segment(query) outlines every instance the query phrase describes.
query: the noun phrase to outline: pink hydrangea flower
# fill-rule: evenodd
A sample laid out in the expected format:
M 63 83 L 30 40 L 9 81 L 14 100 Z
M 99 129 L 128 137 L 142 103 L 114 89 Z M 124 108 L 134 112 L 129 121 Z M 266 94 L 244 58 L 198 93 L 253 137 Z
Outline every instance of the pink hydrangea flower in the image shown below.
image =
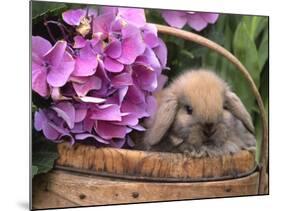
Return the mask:
M 196 12 L 173 11 L 162 11 L 162 16 L 167 23 L 171 26 L 178 28 L 183 28 L 186 24 L 190 26 L 192 28 L 197 31 L 200 31 L 207 27 L 208 24 L 214 24 L 217 20 L 219 16 L 219 15 L 214 13 Z
M 58 65 L 51 64 L 52 69 L 46 70 L 45 64 L 50 62 L 45 56 L 46 52 L 54 51 L 53 55 L 65 54 L 72 59 L 71 71 L 67 72 L 63 78 L 57 77 L 60 83 L 56 84 L 42 77 L 33 76 L 36 81 L 32 87 L 34 91 L 46 96 L 51 93 L 52 104 L 49 108 L 41 109 L 35 113 L 35 127 L 38 131 L 42 131 L 45 137 L 53 141 L 57 141 L 63 137 L 69 137 L 72 144 L 76 141 L 91 140 L 96 144 L 118 147 L 122 147 L 129 139 L 128 134 L 133 130 L 141 131 L 145 130 L 140 123 L 141 119 L 152 115 L 155 111 L 156 101 L 152 93 L 163 86 L 166 79 L 161 70 L 166 67 L 167 59 L 167 48 L 163 41 L 158 37 L 156 26 L 146 23 L 144 10 L 138 9 L 107 7 L 102 7 L 99 11 L 80 9 L 70 10 L 63 13 L 63 20 L 70 27 L 76 29 L 71 40 L 58 41 L 53 48 L 50 43 L 42 38 L 37 37 L 35 41 L 40 40 L 38 45 L 45 45 L 43 53 L 38 52 L 39 47 L 31 50 L 39 57 L 39 64 L 43 64 L 44 70 L 47 78 L 51 71 L 58 72 L 65 68 L 60 66 L 66 64 L 64 59 L 59 60 Z M 84 24 L 83 19 L 91 29 L 84 31 L 82 35 L 76 28 Z M 37 86 L 40 82 L 44 82 L 44 89 Z M 31 61 L 37 64 L 36 56 Z M 35 65 L 34 73 L 39 72 Z M 59 57 L 51 57 L 54 59 Z
M 33 36 L 32 39 L 32 86 L 33 90 L 39 94 L 44 97 L 49 96 L 50 92 L 49 86 L 56 87 L 62 87 L 67 81 L 74 69 L 74 65 L 75 63 L 71 55 L 66 51 L 66 47 L 67 43 L 64 41 L 58 41 L 53 47 L 46 39 L 37 36 Z

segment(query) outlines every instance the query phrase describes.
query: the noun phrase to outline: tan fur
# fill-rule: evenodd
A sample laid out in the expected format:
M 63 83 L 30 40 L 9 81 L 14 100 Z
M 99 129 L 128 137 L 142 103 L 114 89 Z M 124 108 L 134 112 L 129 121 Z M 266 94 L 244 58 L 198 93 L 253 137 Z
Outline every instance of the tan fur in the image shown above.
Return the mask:
M 183 100 L 183 102 L 186 98 L 188 102 L 184 102 L 189 104 L 193 107 L 196 107 L 195 111 L 198 118 L 205 122 L 211 122 L 215 121 L 222 115 L 223 99 L 226 84 L 216 75 L 212 72 L 205 70 L 192 70 L 194 71 L 189 71 L 182 75 L 174 81 L 170 88 L 173 93 L 180 98 L 177 100 Z
M 144 136 L 144 142 L 147 149 L 160 151 L 187 152 L 200 156 L 207 155 L 211 156 L 219 154 L 233 153 L 240 149 L 251 147 L 255 147 L 255 137 L 250 133 L 253 129 L 251 118 L 243 104 L 237 96 L 229 88 L 225 82 L 214 73 L 207 70 L 201 69 L 188 71 L 177 78 L 166 88 L 157 94 L 158 108 L 157 112 L 151 119 L 149 127 Z M 206 134 L 207 125 L 211 123 L 213 125 L 211 135 Z M 187 106 L 192 107 L 192 114 L 187 113 Z M 229 110 L 224 110 L 225 106 Z

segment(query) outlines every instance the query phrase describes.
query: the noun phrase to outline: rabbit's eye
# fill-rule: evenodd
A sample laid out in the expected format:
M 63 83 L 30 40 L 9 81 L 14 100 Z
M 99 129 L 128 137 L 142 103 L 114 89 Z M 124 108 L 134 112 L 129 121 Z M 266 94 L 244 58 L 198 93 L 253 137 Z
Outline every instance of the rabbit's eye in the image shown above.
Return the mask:
M 193 111 L 192 107 L 188 105 L 185 106 L 186 112 L 190 115 L 191 115 Z

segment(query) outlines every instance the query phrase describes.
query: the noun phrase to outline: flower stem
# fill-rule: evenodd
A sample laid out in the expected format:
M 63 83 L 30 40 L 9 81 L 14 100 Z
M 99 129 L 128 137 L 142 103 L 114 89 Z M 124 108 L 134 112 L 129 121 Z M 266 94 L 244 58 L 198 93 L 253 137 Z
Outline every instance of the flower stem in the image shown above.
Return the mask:
M 53 43 L 57 42 L 56 41 L 56 40 L 53 35 L 52 32 L 49 27 L 47 21 L 45 21 L 44 24 L 45 25 L 49 35 Z
M 66 31 L 69 35 L 70 33 L 70 31 L 65 27 L 67 26 L 65 26 L 61 23 L 57 21 L 56 21 L 48 20 L 50 21 L 46 21 L 45 24 L 47 27 L 48 29 L 48 24 L 54 24 L 58 26 L 65 40 L 68 40 L 68 35 L 64 32 Z

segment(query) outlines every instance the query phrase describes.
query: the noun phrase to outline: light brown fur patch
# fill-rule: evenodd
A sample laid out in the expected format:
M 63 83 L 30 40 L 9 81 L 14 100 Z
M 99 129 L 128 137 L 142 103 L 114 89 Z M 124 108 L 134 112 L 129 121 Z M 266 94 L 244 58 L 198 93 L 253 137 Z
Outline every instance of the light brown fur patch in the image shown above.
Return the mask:
M 183 102 L 190 105 L 195 113 L 199 120 L 203 122 L 215 122 L 221 117 L 224 98 L 224 94 L 226 85 L 217 75 L 212 72 L 205 70 L 200 69 L 187 72 L 176 80 L 173 87 L 171 85 L 171 90 L 180 98 L 179 101 L 186 99 L 189 102 Z

